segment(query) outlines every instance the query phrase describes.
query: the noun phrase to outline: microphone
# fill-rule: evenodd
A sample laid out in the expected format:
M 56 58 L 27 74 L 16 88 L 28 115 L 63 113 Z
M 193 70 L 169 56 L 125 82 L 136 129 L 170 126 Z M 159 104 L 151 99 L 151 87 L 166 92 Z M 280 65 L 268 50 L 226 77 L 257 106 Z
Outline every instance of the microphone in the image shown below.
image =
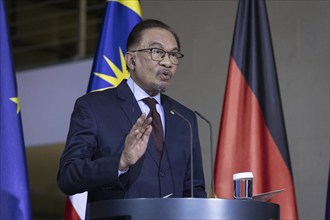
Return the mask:
M 197 111 L 194 111 L 197 115 L 209 125 L 210 139 L 210 147 L 211 167 L 211 197 L 214 198 L 214 172 L 213 149 L 213 131 L 211 122 L 205 117 Z
M 191 178 L 190 176 L 191 182 L 191 198 L 195 197 L 194 196 L 194 187 L 193 183 L 194 179 L 194 174 L 193 157 L 193 139 L 192 132 L 193 134 L 192 127 L 192 126 L 188 119 L 174 109 L 173 109 L 169 111 L 172 115 L 176 115 L 180 117 L 182 119 L 189 125 L 190 143 L 190 158 L 191 174 Z

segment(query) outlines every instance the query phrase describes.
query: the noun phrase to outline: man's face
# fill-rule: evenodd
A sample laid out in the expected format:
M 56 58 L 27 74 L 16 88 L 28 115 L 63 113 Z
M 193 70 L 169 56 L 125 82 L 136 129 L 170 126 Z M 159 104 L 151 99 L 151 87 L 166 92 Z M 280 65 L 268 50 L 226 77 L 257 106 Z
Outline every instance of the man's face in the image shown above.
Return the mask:
M 177 69 L 177 65 L 172 64 L 167 53 L 162 61 L 156 61 L 151 58 L 150 51 L 142 51 L 140 52 L 129 53 L 126 59 L 133 59 L 134 65 L 130 65 L 132 79 L 143 89 L 150 95 L 153 96 L 160 92 L 164 92 L 168 88 Z M 160 28 L 150 28 L 142 32 L 141 42 L 136 48 L 132 48 L 132 50 L 137 50 L 149 48 L 158 48 L 163 50 L 167 52 L 179 52 L 178 46 L 176 40 L 172 34 L 168 31 Z M 133 60 L 126 60 L 127 63 Z

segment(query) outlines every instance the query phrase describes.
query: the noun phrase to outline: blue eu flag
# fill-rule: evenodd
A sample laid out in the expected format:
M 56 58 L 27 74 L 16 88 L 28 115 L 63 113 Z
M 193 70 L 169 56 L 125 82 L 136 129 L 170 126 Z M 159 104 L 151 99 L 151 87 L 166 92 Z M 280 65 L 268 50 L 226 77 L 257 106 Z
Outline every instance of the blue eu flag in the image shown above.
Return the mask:
M 5 8 L 5 1 L 0 1 L 0 219 L 31 219 L 31 211 L 28 178 L 26 163 L 25 149 L 23 136 L 21 120 L 19 99 L 17 95 L 17 91 L 16 78 L 12 58 L 8 27 Z

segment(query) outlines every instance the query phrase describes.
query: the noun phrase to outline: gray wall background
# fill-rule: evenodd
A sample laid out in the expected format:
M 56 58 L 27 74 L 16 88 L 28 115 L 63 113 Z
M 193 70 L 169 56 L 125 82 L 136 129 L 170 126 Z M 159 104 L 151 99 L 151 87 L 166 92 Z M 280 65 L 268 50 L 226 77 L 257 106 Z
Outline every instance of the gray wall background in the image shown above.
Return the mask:
M 294 177 L 300 219 L 324 219 L 326 191 L 329 169 L 329 15 L 329 0 L 303 0 L 271 1 L 267 0 L 267 5 L 279 80 Z M 151 18 L 160 19 L 174 28 L 177 32 L 182 42 L 182 51 L 185 55 L 184 60 L 180 66 L 174 83 L 167 93 L 189 107 L 202 113 L 213 123 L 214 131 L 214 148 L 216 146 L 226 80 L 231 45 L 238 1 L 206 0 L 142 0 L 141 6 L 144 18 Z M 21 99 L 23 126 L 26 145 L 32 147 L 56 143 L 64 143 L 69 125 L 69 120 L 75 99 L 85 93 L 92 63 L 90 59 L 72 63 L 29 70 L 20 72 L 17 76 L 19 92 Z M 210 184 L 210 156 L 208 127 L 200 120 L 200 136 L 203 147 L 204 166 L 208 187 Z

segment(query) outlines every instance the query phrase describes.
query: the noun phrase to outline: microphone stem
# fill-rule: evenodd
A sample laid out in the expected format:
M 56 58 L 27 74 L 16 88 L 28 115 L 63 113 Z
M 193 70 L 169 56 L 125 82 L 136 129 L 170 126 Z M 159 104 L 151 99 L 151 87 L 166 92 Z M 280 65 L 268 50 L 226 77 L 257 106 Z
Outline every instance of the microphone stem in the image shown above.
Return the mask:
M 215 197 L 214 188 L 214 162 L 213 145 L 213 131 L 211 122 L 205 117 L 202 115 L 197 111 L 195 111 L 196 114 L 208 124 L 210 132 L 210 147 L 211 167 L 211 198 L 213 198 Z
M 181 114 L 174 109 L 172 109 L 172 111 L 185 121 L 189 126 L 190 134 L 190 163 L 191 169 L 190 167 L 191 177 L 191 198 L 194 198 L 194 183 L 193 185 L 194 179 L 194 169 L 193 162 L 194 164 L 193 155 L 193 137 L 192 132 L 193 134 L 191 123 Z

